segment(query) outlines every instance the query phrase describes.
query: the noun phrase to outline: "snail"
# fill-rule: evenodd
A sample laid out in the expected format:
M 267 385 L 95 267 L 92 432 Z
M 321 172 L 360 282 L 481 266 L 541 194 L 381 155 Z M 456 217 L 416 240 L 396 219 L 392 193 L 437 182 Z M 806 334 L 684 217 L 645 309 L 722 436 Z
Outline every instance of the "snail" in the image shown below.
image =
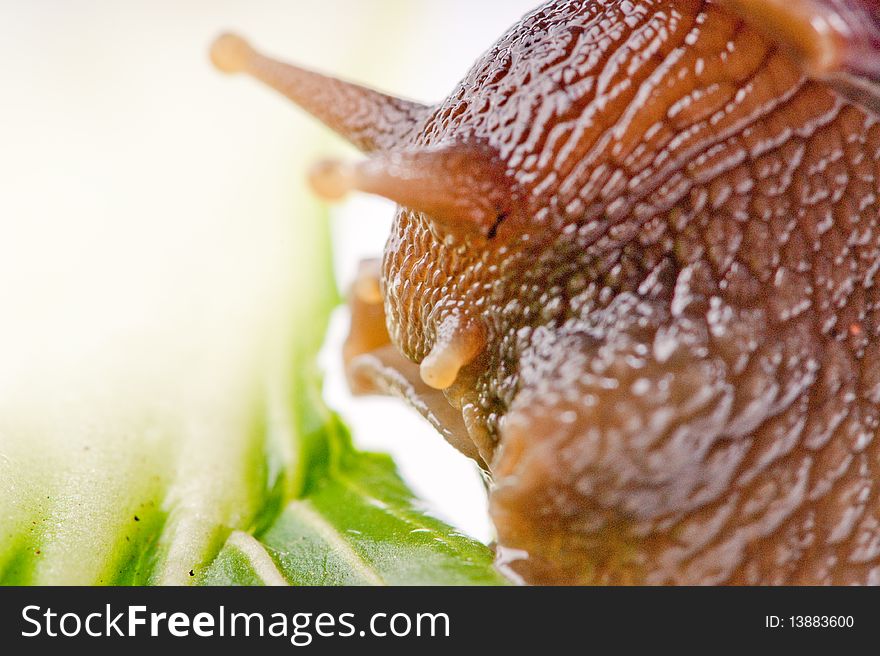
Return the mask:
M 522 582 L 543 584 L 880 584 L 880 184 L 880 4 L 862 0 L 557 0 L 530 12 L 484 55 L 448 99 L 434 106 L 407 101 L 269 59 L 235 36 L 225 35 L 213 45 L 212 61 L 225 72 L 244 72 L 274 87 L 366 153 L 363 162 L 322 162 L 310 173 L 314 189 L 331 201 L 356 191 L 383 196 L 400 205 L 382 260 L 364 262 L 351 299 L 352 327 L 344 352 L 353 390 L 403 396 L 456 447 L 488 471 L 499 566 Z

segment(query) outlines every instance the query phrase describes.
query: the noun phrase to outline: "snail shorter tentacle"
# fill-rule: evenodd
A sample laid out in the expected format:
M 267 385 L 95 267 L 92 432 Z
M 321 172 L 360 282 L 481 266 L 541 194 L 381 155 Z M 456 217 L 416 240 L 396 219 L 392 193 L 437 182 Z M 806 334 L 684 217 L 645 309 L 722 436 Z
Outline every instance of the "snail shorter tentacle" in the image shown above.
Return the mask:
M 448 389 L 455 383 L 461 369 L 471 363 L 485 348 L 487 340 L 485 329 L 480 322 L 464 318 L 457 314 L 452 314 L 442 321 L 437 331 L 437 337 L 433 347 L 429 354 L 420 364 L 420 374 L 424 383 L 433 389 L 442 390 Z
M 369 305 L 382 305 L 383 299 L 381 285 L 381 260 L 366 260 L 360 263 L 358 274 L 355 280 L 352 291 L 358 300 Z

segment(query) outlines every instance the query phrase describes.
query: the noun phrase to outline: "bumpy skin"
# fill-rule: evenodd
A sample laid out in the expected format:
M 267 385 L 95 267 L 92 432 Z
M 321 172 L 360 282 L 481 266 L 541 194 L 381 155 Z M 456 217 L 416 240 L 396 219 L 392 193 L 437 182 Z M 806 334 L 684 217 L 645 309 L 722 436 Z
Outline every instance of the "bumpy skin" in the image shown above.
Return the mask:
M 880 134 L 876 83 L 876 3 L 848 0 L 576 0 L 551 2 L 524 18 L 489 51 L 442 106 L 412 107 L 395 135 L 384 121 L 384 153 L 367 169 L 330 176 L 329 189 L 346 183 L 402 202 L 382 263 L 383 312 L 373 302 L 355 298 L 347 356 L 356 390 L 402 393 L 456 445 L 492 472 L 491 503 L 502 566 L 531 583 L 684 584 L 880 584 L 880 448 L 876 439 L 880 418 Z M 433 362 L 436 352 L 460 354 L 463 368 L 442 396 L 418 381 L 417 363 Z M 849 40 L 821 31 L 825 14 L 843 11 L 860 18 Z M 449 349 L 458 341 L 481 350 Z M 361 140 L 364 110 L 353 134 Z M 785 34 L 777 45 L 766 34 Z
M 489 241 L 448 238 L 425 216 L 401 210 L 383 261 L 386 308 L 392 341 L 417 363 L 431 350 L 434 328 L 447 311 L 478 312 L 491 333 L 484 356 L 464 371 L 453 391 L 494 473 L 491 507 L 505 564 L 531 582 L 608 583 L 880 583 L 880 503 L 877 496 L 880 347 L 878 343 L 878 165 L 880 129 L 875 116 L 848 103 L 823 83 L 805 81 L 792 59 L 721 8 L 698 1 L 658 2 L 554 2 L 524 20 L 502 39 L 420 131 L 416 145 L 479 140 L 495 147 L 527 199 L 526 219 Z

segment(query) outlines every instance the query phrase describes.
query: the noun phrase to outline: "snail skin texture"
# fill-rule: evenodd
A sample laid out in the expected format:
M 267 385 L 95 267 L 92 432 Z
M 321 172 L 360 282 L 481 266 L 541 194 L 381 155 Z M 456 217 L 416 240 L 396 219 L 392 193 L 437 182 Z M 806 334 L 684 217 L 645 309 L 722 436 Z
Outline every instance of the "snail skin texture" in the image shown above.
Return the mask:
M 220 37 L 211 54 L 218 67 L 229 72 L 246 72 L 279 90 L 368 154 L 358 163 L 323 162 L 312 173 L 313 187 L 330 200 L 358 191 L 386 196 L 400 205 L 382 260 L 364 263 L 351 299 L 352 329 L 345 350 L 348 375 L 355 392 L 399 394 L 490 475 L 490 508 L 497 534 L 499 566 L 528 584 L 880 584 L 880 180 L 880 4 L 866 0 L 567 0 L 547 3 L 528 15 L 484 55 L 445 102 L 427 107 L 270 60 L 233 35 Z

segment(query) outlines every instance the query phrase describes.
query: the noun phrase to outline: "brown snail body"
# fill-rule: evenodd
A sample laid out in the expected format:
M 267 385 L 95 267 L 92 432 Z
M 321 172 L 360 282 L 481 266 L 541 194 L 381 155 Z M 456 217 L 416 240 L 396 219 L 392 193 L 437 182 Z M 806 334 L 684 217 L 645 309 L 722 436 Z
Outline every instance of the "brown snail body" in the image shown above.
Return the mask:
M 365 265 L 352 300 L 353 324 L 345 355 L 355 391 L 398 393 L 420 410 L 452 443 L 492 473 L 491 508 L 503 565 L 531 583 L 751 584 L 880 584 L 880 286 L 880 121 L 878 4 L 848 0 L 584 0 L 550 2 L 523 19 L 491 49 L 445 102 L 428 108 L 267 60 L 234 37 L 222 37 L 212 54 L 222 69 L 248 71 L 292 97 L 372 156 L 359 165 L 325 164 L 315 170 L 314 187 L 330 198 L 354 189 L 389 197 L 401 205 L 381 264 Z

